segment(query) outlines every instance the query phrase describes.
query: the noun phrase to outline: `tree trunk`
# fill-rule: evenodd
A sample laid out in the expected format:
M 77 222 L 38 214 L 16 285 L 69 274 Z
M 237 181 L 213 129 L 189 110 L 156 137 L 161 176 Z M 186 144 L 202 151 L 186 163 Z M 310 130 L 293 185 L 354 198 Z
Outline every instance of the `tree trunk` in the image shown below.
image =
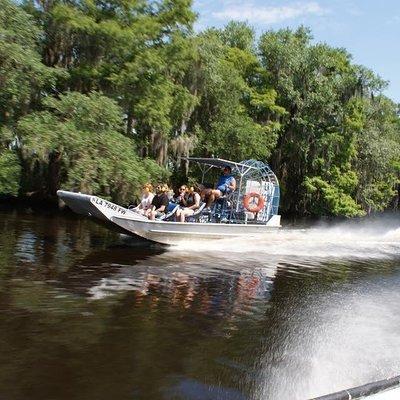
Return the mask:
M 51 197 L 56 196 L 56 193 L 60 186 L 61 176 L 60 177 L 62 153 L 58 151 L 50 153 L 49 157 L 48 180 L 48 193 Z
M 127 123 L 126 134 L 128 137 L 132 137 L 133 135 L 133 128 L 134 122 L 133 113 L 131 108 L 130 106 L 127 115 Z
M 168 142 L 168 138 L 164 137 L 162 133 L 152 131 L 150 138 L 151 153 L 152 153 L 157 163 L 161 166 L 166 166 L 167 162 Z

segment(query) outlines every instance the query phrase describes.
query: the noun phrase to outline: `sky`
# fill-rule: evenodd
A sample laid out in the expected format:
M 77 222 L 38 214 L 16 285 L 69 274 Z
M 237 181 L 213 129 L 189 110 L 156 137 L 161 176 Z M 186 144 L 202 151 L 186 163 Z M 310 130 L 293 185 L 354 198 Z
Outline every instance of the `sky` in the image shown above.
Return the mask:
M 363 65 L 371 69 L 390 84 L 384 93 L 396 102 L 400 104 L 400 0 L 302 0 L 298 1 L 284 0 L 279 1 L 265 0 L 193 0 L 195 10 L 198 14 L 198 20 L 195 27 L 197 31 L 210 27 L 222 28 L 229 20 L 246 21 L 253 26 L 258 34 L 270 29 L 291 28 L 296 29 L 300 24 L 311 28 L 315 42 L 324 42 L 332 46 L 344 48 L 353 56 L 354 63 Z

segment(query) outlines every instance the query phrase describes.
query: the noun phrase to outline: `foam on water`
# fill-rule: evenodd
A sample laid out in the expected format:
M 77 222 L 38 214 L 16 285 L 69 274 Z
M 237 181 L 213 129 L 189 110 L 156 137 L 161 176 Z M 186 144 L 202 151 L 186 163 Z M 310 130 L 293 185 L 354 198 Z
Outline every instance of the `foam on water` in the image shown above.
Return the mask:
M 258 378 L 253 399 L 285 399 L 302 400 L 330 393 L 398 375 L 400 371 L 400 318 L 398 311 L 400 296 L 398 289 L 398 280 L 393 281 L 388 279 L 357 286 L 345 286 L 336 292 L 326 293 L 324 297 L 310 296 L 295 307 L 291 308 L 292 312 L 285 336 L 285 341 L 271 350 L 269 342 L 263 345 L 270 350 L 259 353 Z
M 253 253 L 277 256 L 290 256 L 295 257 L 340 259 L 347 258 L 355 258 L 359 259 L 389 257 L 399 254 L 400 248 L 400 228 L 388 226 L 382 223 L 376 223 L 355 225 L 354 223 L 344 223 L 333 226 L 320 226 L 303 229 L 282 229 L 269 232 L 254 238 L 248 239 L 231 238 L 227 239 L 203 242 L 182 242 L 171 251 L 186 251 L 206 253 L 213 252 L 227 252 L 231 254 Z

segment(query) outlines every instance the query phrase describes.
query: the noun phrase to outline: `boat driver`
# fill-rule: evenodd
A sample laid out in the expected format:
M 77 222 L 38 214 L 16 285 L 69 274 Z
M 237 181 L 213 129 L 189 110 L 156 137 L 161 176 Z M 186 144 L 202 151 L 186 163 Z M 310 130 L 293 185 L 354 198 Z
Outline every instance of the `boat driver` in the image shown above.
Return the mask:
M 156 186 L 156 194 L 153 199 L 151 207 L 149 212 L 147 215 L 150 220 L 155 220 L 155 218 L 163 215 L 167 209 L 169 202 L 168 192 L 169 190 L 168 185 L 164 184 L 160 184 Z
M 236 190 L 236 180 L 232 174 L 232 170 L 229 165 L 225 165 L 222 171 L 222 175 L 220 176 L 215 189 L 206 189 L 202 194 L 205 199 L 206 203 L 206 207 L 209 208 L 217 199 L 221 197 L 229 194 Z

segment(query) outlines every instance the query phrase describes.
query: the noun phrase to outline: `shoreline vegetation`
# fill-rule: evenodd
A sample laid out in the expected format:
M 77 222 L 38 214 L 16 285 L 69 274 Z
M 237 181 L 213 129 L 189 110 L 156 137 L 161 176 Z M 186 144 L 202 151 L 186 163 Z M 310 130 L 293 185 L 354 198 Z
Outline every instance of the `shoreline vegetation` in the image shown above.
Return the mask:
M 135 201 L 142 183 L 165 181 L 175 184 L 198 179 L 198 171 L 183 159 L 188 155 L 225 158 L 237 161 L 253 158 L 268 161 L 280 180 L 282 192 L 281 209 L 283 215 L 356 217 L 397 208 L 399 199 L 400 159 L 400 128 L 399 105 L 381 93 L 388 83 L 366 67 L 355 64 L 347 50 L 316 41 L 308 28 L 267 30 L 258 37 L 247 23 L 229 22 L 223 30 L 212 28 L 199 32 L 192 30 L 196 17 L 190 0 L 113 0 L 106 2 L 95 0 L 26 0 L 20 1 L 0 0 L 0 198 L 36 199 L 55 202 L 58 188 L 95 194 L 122 205 Z

